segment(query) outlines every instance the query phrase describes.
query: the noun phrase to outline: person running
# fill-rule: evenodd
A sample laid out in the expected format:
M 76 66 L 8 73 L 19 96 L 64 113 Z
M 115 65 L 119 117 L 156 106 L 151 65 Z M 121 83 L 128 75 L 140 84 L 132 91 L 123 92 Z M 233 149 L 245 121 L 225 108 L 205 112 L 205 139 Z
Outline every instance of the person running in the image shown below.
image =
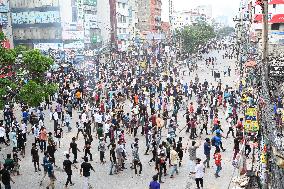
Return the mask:
M 221 163 L 222 159 L 221 152 L 220 154 L 220 149 L 218 148 L 215 150 L 214 157 L 216 168 L 215 177 L 217 178 L 221 176 L 219 174 L 222 169 Z
M 77 166 L 76 168 L 75 164 L 72 163 L 69 158 L 70 158 L 70 155 L 68 154 L 64 155 L 66 156 L 66 158 L 63 162 L 63 168 L 65 171 L 67 175 L 67 180 L 65 184 L 65 189 L 66 187 L 67 189 L 69 182 L 72 187 L 74 184 L 71 179 L 72 173 L 72 164 L 77 170 Z
M 142 172 L 142 164 L 140 160 L 139 154 L 139 150 L 138 143 L 134 143 L 132 151 L 133 158 L 133 162 L 135 171 L 135 175 L 140 176 Z M 139 167 L 139 172 L 137 175 L 137 164 Z
M 47 174 L 48 170 L 49 156 L 47 152 L 44 152 L 43 162 L 42 166 L 44 167 L 44 173 L 42 179 L 40 181 L 40 186 L 42 186 L 43 181 Z
M 47 185 L 46 189 L 49 189 L 51 186 L 51 189 L 55 189 L 55 184 L 56 178 L 54 173 L 54 169 L 52 164 L 54 164 L 52 163 L 56 161 L 52 160 L 52 157 L 49 157 L 49 160 L 46 165 L 47 166 L 47 170 L 48 176 L 50 180 L 48 185 Z
M 207 165 L 207 168 L 210 168 L 209 161 L 210 163 L 210 155 L 211 147 L 211 143 L 209 138 L 206 138 L 204 144 L 204 154 L 206 157 L 205 161 L 203 163 L 204 166 Z
M 61 141 L 60 143 L 61 139 L 62 137 L 63 139 L 63 130 L 61 126 L 60 128 L 59 124 L 55 132 L 55 136 L 57 140 L 56 143 L 56 147 L 57 145 L 59 149 L 61 146 Z
M 193 174 L 194 172 L 195 163 L 193 162 L 195 161 L 197 157 L 196 156 L 196 150 L 199 148 L 200 144 L 197 144 L 196 141 L 192 141 L 192 143 L 190 147 L 188 148 L 189 156 L 189 170 L 190 174 Z
M 170 178 L 174 178 L 173 173 L 174 175 L 175 171 L 178 176 L 178 169 L 179 159 L 179 155 L 177 151 L 176 150 L 176 146 L 173 146 L 171 152 L 170 150 L 170 155 L 172 170 L 171 168 Z
M 91 170 L 95 172 L 94 168 L 92 166 L 88 161 L 88 157 L 84 157 L 84 162 L 81 164 L 80 173 L 81 176 L 84 176 L 84 184 L 83 189 L 87 189 L 92 188 L 92 187 L 89 182 L 90 180 L 90 172 Z
M 39 157 L 38 150 L 39 152 L 38 148 L 37 148 L 35 143 L 32 143 L 32 147 L 31 151 L 32 161 L 34 164 L 35 172 L 40 171 L 41 171 L 40 167 L 39 166 Z

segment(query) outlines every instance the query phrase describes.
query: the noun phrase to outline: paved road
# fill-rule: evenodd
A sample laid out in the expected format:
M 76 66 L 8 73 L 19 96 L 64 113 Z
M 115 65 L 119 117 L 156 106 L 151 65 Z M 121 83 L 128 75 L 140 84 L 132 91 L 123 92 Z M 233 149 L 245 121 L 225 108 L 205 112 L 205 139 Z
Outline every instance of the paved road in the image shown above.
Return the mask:
M 108 176 L 109 166 L 109 162 L 102 166 L 99 162 L 99 155 L 97 149 L 98 140 L 96 139 L 93 143 L 92 152 L 95 160 L 91 162 L 96 171 L 95 173 L 91 172 L 91 182 L 95 189 L 128 189 L 132 188 L 139 189 L 144 189 L 148 188 L 148 184 L 155 173 L 154 167 L 146 163 L 150 160 L 151 156 L 144 156 L 145 148 L 144 144 L 145 140 L 144 136 L 139 136 L 140 140 L 140 156 L 143 166 L 143 171 L 141 176 L 135 176 L 134 171 L 129 168 L 131 156 L 125 165 L 128 169 L 118 175 Z M 229 137 L 224 143 L 224 147 L 228 150 L 222 153 L 223 159 L 223 169 L 221 172 L 221 177 L 215 180 L 214 173 L 215 169 L 213 161 L 211 160 L 212 167 L 206 170 L 204 181 L 205 185 L 204 189 L 227 189 L 233 172 L 233 167 L 231 164 L 233 143 L 233 139 Z M 43 172 L 35 172 L 31 158 L 30 151 L 31 143 L 33 139 L 32 135 L 28 135 L 28 139 L 26 152 L 26 156 L 20 163 L 21 167 L 20 168 L 21 175 L 13 177 L 16 183 L 12 184 L 12 188 L 23 189 L 36 188 L 45 188 L 48 182 L 47 178 L 45 179 L 43 187 L 39 187 L 39 181 L 43 174 Z M 179 169 L 180 174 L 170 179 L 168 175 L 164 180 L 166 182 L 160 187 L 163 189 L 174 189 L 195 188 L 195 183 L 194 178 L 189 177 L 187 169 L 188 157 L 188 153 L 185 153 L 182 167 Z M 219 55 L 215 50 L 206 56 L 216 56 L 218 64 L 215 68 L 222 72 L 229 64 L 232 69 L 232 77 L 225 77 L 221 76 L 222 82 L 232 86 L 237 79 L 234 73 L 234 62 L 231 60 L 223 60 L 221 55 Z M 71 139 L 78 130 L 74 128 L 71 133 L 64 133 L 64 136 L 61 148 L 57 150 L 55 155 L 57 163 L 56 164 L 61 166 L 64 159 L 64 152 L 68 150 Z M 211 73 L 211 69 L 206 68 L 204 61 L 197 64 L 201 65 L 197 72 L 201 82 L 205 79 L 209 82 L 215 83 Z M 56 185 L 56 189 L 64 188 L 64 184 L 67 178 L 65 172 L 59 169 L 55 170 L 55 174 L 57 178 Z M 80 177 L 79 170 L 73 170 L 73 181 L 75 185 L 69 188 L 79 189 L 83 187 L 82 177 Z M 181 111 L 178 116 L 179 124 L 181 127 L 185 126 L 185 118 L 181 116 L 185 111 Z M 130 144 L 133 140 L 130 136 L 126 136 L 127 145 L 127 150 L 131 155 Z M 7 148 L 2 145 L 3 149 L 0 153 L 1 161 L 3 156 L 1 154 L 6 155 L 6 153 L 11 152 L 11 148 Z M 203 145 L 197 150 L 198 156 L 202 159 L 204 159 L 203 150 Z M 78 145 L 80 149 L 83 149 L 83 138 L 81 134 L 79 138 Z M 45 124 L 50 131 L 53 128 L 52 123 L 47 120 L 46 119 Z M 189 76 L 184 76 L 184 79 L 189 82 L 195 75 L 192 74 L 190 78 Z M 184 142 L 185 144 L 189 136 L 183 132 L 181 134 L 184 138 Z M 221 122 L 224 124 L 224 114 L 220 111 Z M 203 143 L 204 138 L 209 137 L 204 135 L 199 140 Z M 75 128 L 75 118 L 72 121 L 72 126 Z M 126 103 L 125 109 L 127 112 L 129 103 Z M 106 155 L 109 160 L 109 154 L 107 150 Z M 83 152 L 79 153 L 79 157 L 83 156 Z M 42 154 L 40 154 L 40 161 L 42 161 Z M 16 115 L 20 115 L 19 109 Z M 2 111 L 0 117 L 3 118 Z M 76 112 L 74 118 L 78 116 Z M 80 157 L 78 161 L 82 162 Z M 224 127 L 225 132 L 228 130 Z M 64 132 L 68 129 L 64 128 Z

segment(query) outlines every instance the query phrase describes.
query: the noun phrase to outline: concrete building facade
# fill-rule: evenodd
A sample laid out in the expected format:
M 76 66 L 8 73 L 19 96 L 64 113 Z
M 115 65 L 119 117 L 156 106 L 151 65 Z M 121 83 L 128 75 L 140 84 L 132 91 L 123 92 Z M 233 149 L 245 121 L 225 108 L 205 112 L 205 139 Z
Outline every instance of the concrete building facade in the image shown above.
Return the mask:
M 161 29 L 161 25 L 162 1 L 160 0 L 146 0 L 142 1 L 139 1 L 138 6 L 139 6 L 138 19 L 139 20 L 138 25 L 139 30 L 143 33 L 159 33 Z
M 42 1 L 38 0 L 34 1 L 26 0 L 18 0 L 16 1 L 10 1 L 12 20 L 13 36 L 14 44 L 17 45 L 22 44 L 30 47 L 34 47 L 34 45 L 42 45 L 46 44 L 55 47 L 61 47 L 62 43 L 62 35 L 61 22 L 59 0 L 48 0 Z

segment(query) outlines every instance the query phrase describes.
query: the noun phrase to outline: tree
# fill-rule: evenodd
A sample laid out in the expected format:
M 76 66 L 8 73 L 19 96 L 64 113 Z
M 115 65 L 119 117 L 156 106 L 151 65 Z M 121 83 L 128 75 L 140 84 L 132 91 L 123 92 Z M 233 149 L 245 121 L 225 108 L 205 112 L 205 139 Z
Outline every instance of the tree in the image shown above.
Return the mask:
M 180 31 L 181 35 L 183 50 L 189 53 L 193 53 L 197 52 L 199 48 L 205 45 L 208 41 L 216 36 L 215 32 L 213 27 L 204 22 L 198 22 L 197 24 L 186 27 Z
M 0 49 L 0 76 L 3 75 L 0 78 L 0 109 L 3 109 L 4 104 L 10 102 L 14 98 L 18 102 L 23 102 L 32 107 L 37 106 L 45 99 L 52 95 L 57 91 L 58 87 L 56 84 L 47 82 L 46 79 L 46 72 L 50 69 L 53 64 L 53 60 L 49 57 L 43 55 L 37 50 L 30 50 L 23 46 L 18 46 L 14 49 L 6 49 L 1 46 Z M 6 40 L 4 36 L 3 38 L 3 33 L 0 32 L 0 41 Z
M 220 38 L 218 39 L 231 35 L 233 32 L 234 34 L 235 29 L 232 27 L 226 26 L 228 27 L 224 27 L 218 30 L 217 33 L 217 38 Z

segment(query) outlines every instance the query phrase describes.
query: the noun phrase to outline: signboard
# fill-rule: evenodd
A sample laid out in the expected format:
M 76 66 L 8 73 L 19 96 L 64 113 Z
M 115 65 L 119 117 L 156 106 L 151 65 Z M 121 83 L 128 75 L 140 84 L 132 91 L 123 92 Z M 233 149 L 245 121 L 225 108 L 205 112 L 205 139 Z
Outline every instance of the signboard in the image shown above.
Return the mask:
M 0 0 L 0 13 L 7 13 L 9 10 L 9 5 L 8 0 Z
M 92 21 L 96 22 L 97 20 L 97 15 L 90 14 L 86 14 L 84 15 L 85 17 L 85 21 Z
M 37 11 L 30 11 L 28 12 L 24 12 L 12 13 L 12 23 L 15 24 L 28 24 L 45 23 L 60 23 L 60 15 L 58 11 L 47 11 L 43 12 Z
M 276 66 L 272 65 L 274 66 L 270 65 L 269 68 L 269 76 L 272 77 L 283 77 L 284 75 L 284 65 Z
M 62 26 L 63 26 L 63 30 L 66 31 L 83 31 L 84 29 L 83 25 L 83 21 L 79 21 L 77 22 L 63 23 Z
M 84 0 L 84 4 L 86 5 L 95 6 L 97 5 L 97 0 Z
M 63 49 L 63 44 L 61 43 L 35 43 L 34 46 L 35 49 L 45 50 L 52 49 Z
M 0 24 L 3 28 L 7 28 L 8 22 L 8 16 L 4 14 L 1 14 L 0 17 Z
M 257 109 L 255 108 L 248 108 L 246 111 L 245 115 L 245 119 L 244 128 L 247 132 L 257 132 L 259 130 L 259 126 L 257 118 Z
M 84 38 L 84 31 L 62 31 L 62 39 L 65 40 L 83 40 Z
M 75 41 L 77 42 L 65 43 L 64 45 L 64 49 L 84 49 L 84 42 L 80 41 Z

